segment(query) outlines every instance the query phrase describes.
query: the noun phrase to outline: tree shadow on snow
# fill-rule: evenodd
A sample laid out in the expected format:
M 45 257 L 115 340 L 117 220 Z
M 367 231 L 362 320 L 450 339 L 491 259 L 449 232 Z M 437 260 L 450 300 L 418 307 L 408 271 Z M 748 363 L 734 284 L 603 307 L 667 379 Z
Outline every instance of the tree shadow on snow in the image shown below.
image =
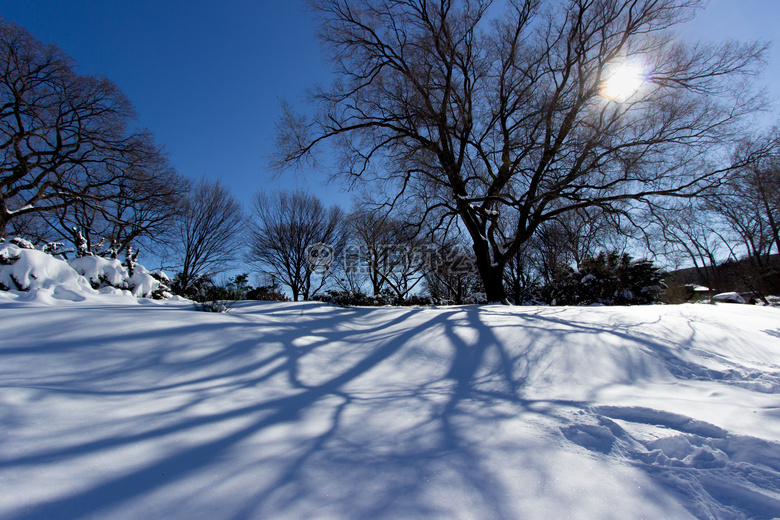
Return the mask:
M 0 360 L 61 358 L 71 369 L 15 378 L 3 373 L 3 386 L 22 387 L 65 399 L 95 399 L 136 405 L 127 418 L 82 425 L 86 433 L 18 455 L 6 454 L 0 462 L 5 472 L 43 469 L 49 465 L 65 466 L 139 445 L 149 447 L 150 455 L 122 466 L 99 469 L 99 478 L 77 490 L 5 515 L 9 519 L 109 517 L 144 514 L 162 517 L 278 518 L 327 516 L 337 518 L 456 517 L 463 507 L 485 518 L 517 518 L 519 513 L 506 477 L 499 472 L 492 457 L 501 456 L 502 466 L 535 473 L 538 480 L 551 479 L 534 446 L 512 441 L 512 434 L 496 435 L 499 430 L 514 426 L 519 416 L 550 418 L 564 425 L 559 409 L 589 410 L 591 395 L 581 400 L 528 398 L 526 389 L 546 364 L 558 362 L 544 346 L 567 341 L 569 334 L 590 334 L 598 342 L 607 334 L 645 349 L 672 366 L 677 357 L 668 345 L 615 327 L 575 324 L 548 312 L 543 314 L 488 307 L 458 307 L 430 311 L 415 309 L 345 309 L 309 304 L 240 306 L 234 316 L 195 320 L 181 310 L 170 313 L 171 319 L 150 329 L 93 331 L 60 338 L 31 337 L 28 344 L 0 350 Z M 627 367 L 625 384 L 643 378 L 647 366 Z M 581 430 L 563 430 L 562 438 L 576 439 Z M 103 309 L 105 321 L 115 324 L 119 319 Z M 659 498 L 647 489 L 648 501 Z

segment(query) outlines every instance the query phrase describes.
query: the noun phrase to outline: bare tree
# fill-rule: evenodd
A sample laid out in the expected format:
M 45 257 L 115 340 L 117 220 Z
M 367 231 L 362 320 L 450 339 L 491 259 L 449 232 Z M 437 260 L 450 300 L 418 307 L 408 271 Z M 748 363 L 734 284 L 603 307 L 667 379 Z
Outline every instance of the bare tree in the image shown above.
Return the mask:
M 42 44 L 19 26 L 0 20 L 0 235 L 4 234 L 8 223 L 26 215 L 52 212 L 80 201 L 98 200 L 106 194 L 104 188 L 122 178 L 142 170 L 159 151 L 148 132 L 131 130 L 129 125 L 135 117 L 131 105 L 116 85 L 104 78 L 77 75 L 72 61 L 54 46 Z
M 37 225 L 18 226 L 26 218 L 18 219 L 11 223 L 11 229 L 20 229 L 24 235 L 40 241 L 70 242 L 75 246 L 77 241 L 84 241 L 83 246 L 88 253 L 115 257 L 120 252 L 129 248 L 154 250 L 164 246 L 174 225 L 174 221 L 182 209 L 182 200 L 186 199 L 189 183 L 172 169 L 163 154 L 149 154 L 146 161 L 131 172 L 125 172 L 111 183 L 96 189 L 94 197 L 80 199 L 69 205 L 47 212 L 27 216 L 38 221 Z
M 569 236 L 565 229 L 557 221 L 549 221 L 539 226 L 534 236 L 526 242 L 528 246 L 527 253 L 532 252 L 534 256 L 537 269 L 545 283 L 551 282 L 561 270 L 569 267 L 576 263 L 569 241 Z
M 504 282 L 510 300 L 515 304 L 535 303 L 539 300 L 538 296 L 541 288 L 541 277 L 533 250 L 534 239 L 529 240 L 507 264 L 504 276 Z
M 356 178 L 377 179 L 397 185 L 391 204 L 415 200 L 421 207 L 421 221 L 441 212 L 448 218 L 458 219 L 470 237 L 477 267 L 490 301 L 506 301 L 503 279 L 504 267 L 543 224 L 571 211 L 595 206 L 605 212 L 630 212 L 633 204 L 664 196 L 690 197 L 733 166 L 718 149 L 731 140 L 735 125 L 761 103 L 740 80 L 754 71 L 765 47 L 759 44 L 685 45 L 678 43 L 667 29 L 692 16 L 697 0 L 508 0 L 504 14 L 488 21 L 489 0 L 311 0 L 322 26 L 320 34 L 335 61 L 338 80 L 331 89 L 319 91 L 315 99 L 321 110 L 311 121 L 288 110 L 280 123 L 278 166 L 291 166 L 307 158 L 322 141 L 335 140 L 343 153 L 341 169 Z M 634 93 L 625 88 L 629 83 L 640 87 Z
M 780 139 L 776 129 L 769 138 L 763 138 L 748 144 L 745 152 L 749 157 L 745 166 L 731 173 L 722 185 L 707 197 L 711 210 L 722 217 L 744 248 L 746 254 L 759 265 L 766 264 L 766 259 L 774 247 L 780 254 Z
M 105 241 L 111 251 L 121 251 L 131 247 L 137 248 L 144 247 L 153 250 L 164 247 L 167 238 L 175 227 L 175 220 L 185 208 L 181 202 L 186 199 L 190 184 L 173 170 L 165 160 L 148 162 L 136 171 L 127 174 L 111 185 L 101 204 L 94 205 L 94 209 L 98 214 L 101 227 L 91 230 L 91 234 Z
M 470 299 L 474 301 L 479 301 L 483 290 L 474 261 L 473 255 L 468 246 L 462 239 L 462 234 L 453 232 L 448 234 L 440 233 L 433 236 L 432 243 L 435 254 L 429 269 L 424 272 L 427 291 L 432 298 L 459 305 L 466 303 Z
M 317 197 L 300 190 L 293 192 L 279 192 L 272 197 L 259 193 L 255 196 L 249 227 L 249 240 L 253 261 L 277 276 L 279 281 L 290 288 L 295 302 L 301 297 L 306 300 L 314 296 L 325 284 L 342 246 L 340 227 L 344 217 L 341 210 L 336 206 L 326 209 Z
M 586 207 L 562 214 L 553 221 L 561 226 L 566 242 L 563 249 L 568 250 L 573 258 L 575 267 L 579 269 L 585 259 L 594 257 L 600 252 L 606 250 L 624 252 L 627 239 L 627 231 L 621 227 L 619 220 L 612 217 L 619 216 L 619 213 L 613 214 L 609 212 L 605 212 L 596 207 Z
M 241 205 L 219 180 L 213 181 L 203 178 L 190 190 L 174 228 L 171 250 L 180 271 L 176 281 L 178 291 L 183 294 L 199 276 L 207 275 L 211 276 L 226 271 L 231 267 L 242 244 L 240 240 L 244 227 Z
M 384 292 L 392 293 L 398 300 L 403 300 L 422 280 L 431 266 L 430 256 L 433 250 L 425 245 L 410 228 L 404 226 L 402 222 L 385 213 L 380 213 L 364 207 L 356 210 L 347 219 L 347 241 L 344 252 L 345 274 L 350 277 L 357 273 L 363 274 L 369 283 L 375 297 Z
M 650 248 L 657 254 L 664 257 L 670 265 L 678 267 L 685 265 L 693 266 L 700 280 L 709 288 L 718 292 L 724 287 L 724 281 L 717 267 L 719 263 L 733 255 L 720 220 L 704 200 L 698 200 L 660 208 L 650 207 L 651 219 L 647 222 L 646 233 L 649 238 Z

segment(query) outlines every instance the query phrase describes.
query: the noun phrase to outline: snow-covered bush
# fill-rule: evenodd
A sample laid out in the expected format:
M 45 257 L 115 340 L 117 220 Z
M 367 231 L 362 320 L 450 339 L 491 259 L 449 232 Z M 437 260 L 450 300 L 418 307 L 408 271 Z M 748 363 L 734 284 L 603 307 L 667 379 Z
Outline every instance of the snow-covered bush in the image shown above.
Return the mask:
M 26 292 L 38 289 L 68 291 L 76 294 L 94 291 L 88 281 L 65 262 L 41 251 L 19 246 L 12 239 L 11 243 L 0 244 L 0 289 Z
M 135 297 L 162 299 L 166 297 L 167 289 L 160 276 L 156 277 L 139 264 L 133 264 L 131 275 L 126 265 L 116 259 L 106 258 L 95 256 L 82 256 L 66 261 L 74 270 L 89 280 L 92 287 L 96 289 L 102 289 L 108 287 L 130 291 Z
M 94 289 L 100 289 L 106 287 L 123 288 L 125 280 L 129 275 L 119 260 L 104 258 L 96 256 L 81 256 L 73 259 L 67 260 L 68 264 L 81 275 L 88 279 Z
M 35 249 L 34 245 L 30 242 L 20 237 L 15 237 L 11 239 L 11 244 L 15 245 L 20 248 L 32 250 Z
M 15 263 L 21 256 L 12 252 L 11 248 L 6 247 L 0 250 L 0 265 L 11 265 Z
M 233 284 L 229 284 L 225 287 L 215 285 L 210 287 L 203 300 L 200 304 L 200 309 L 209 312 L 227 312 L 239 301 L 246 300 L 246 292 Z
M 186 289 L 182 291 L 183 277 L 179 272 L 171 283 L 171 288 L 175 294 L 191 299 L 195 304 L 196 309 L 207 312 L 227 312 L 239 301 L 247 299 L 247 293 L 251 289 L 246 282 L 248 275 L 238 275 L 232 278 L 225 287 L 216 284 L 209 275 L 201 275 L 190 281 Z
M 66 261 L 51 254 L 56 248 L 51 245 L 44 246 L 43 250 L 37 250 L 26 240 L 16 238 L 7 243 L 0 243 L 0 290 L 28 291 L 41 288 L 45 289 L 60 287 L 76 293 L 110 288 L 130 291 L 135 297 L 163 299 L 170 296 L 162 274 L 149 272 L 139 264 L 133 264 L 132 275 L 119 260 L 88 255 L 80 256 Z
M 739 293 L 733 292 L 728 292 L 722 293 L 712 296 L 712 300 L 717 302 L 742 304 L 746 303 L 743 297 Z
M 213 301 L 197 302 L 195 305 L 197 309 L 206 312 L 224 313 L 228 312 L 232 308 L 232 304 L 228 304 L 231 302 L 223 301 L 218 301 Z M 236 302 L 232 302 L 233 304 Z

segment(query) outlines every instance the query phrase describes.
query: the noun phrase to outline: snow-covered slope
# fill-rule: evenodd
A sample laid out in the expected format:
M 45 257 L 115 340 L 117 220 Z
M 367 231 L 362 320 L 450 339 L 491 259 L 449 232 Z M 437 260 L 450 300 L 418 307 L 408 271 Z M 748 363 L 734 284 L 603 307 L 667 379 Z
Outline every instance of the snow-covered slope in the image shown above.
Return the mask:
M 544 519 L 775 518 L 780 510 L 780 309 L 730 305 L 573 308 L 474 306 L 433 309 L 347 309 L 312 303 L 239 303 L 230 314 L 198 313 L 185 303 L 145 301 L 144 306 L 117 297 L 111 306 L 99 300 L 42 302 L 13 293 L 0 293 L 0 517 L 7 520 L 68 518 L 265 519 L 308 518 L 337 519 Z

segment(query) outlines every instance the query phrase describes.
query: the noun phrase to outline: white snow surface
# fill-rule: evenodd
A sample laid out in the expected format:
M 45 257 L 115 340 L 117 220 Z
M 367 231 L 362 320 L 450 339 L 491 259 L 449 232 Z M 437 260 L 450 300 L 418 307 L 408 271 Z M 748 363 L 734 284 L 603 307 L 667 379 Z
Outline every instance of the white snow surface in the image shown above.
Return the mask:
M 197 313 L 189 302 L 140 300 L 93 292 L 89 298 L 32 298 L 21 292 L 0 292 L 0 519 L 411 519 L 769 519 L 780 517 L 780 308 L 726 305 L 607 307 L 551 307 L 343 308 L 315 303 L 240 302 L 227 314 Z

